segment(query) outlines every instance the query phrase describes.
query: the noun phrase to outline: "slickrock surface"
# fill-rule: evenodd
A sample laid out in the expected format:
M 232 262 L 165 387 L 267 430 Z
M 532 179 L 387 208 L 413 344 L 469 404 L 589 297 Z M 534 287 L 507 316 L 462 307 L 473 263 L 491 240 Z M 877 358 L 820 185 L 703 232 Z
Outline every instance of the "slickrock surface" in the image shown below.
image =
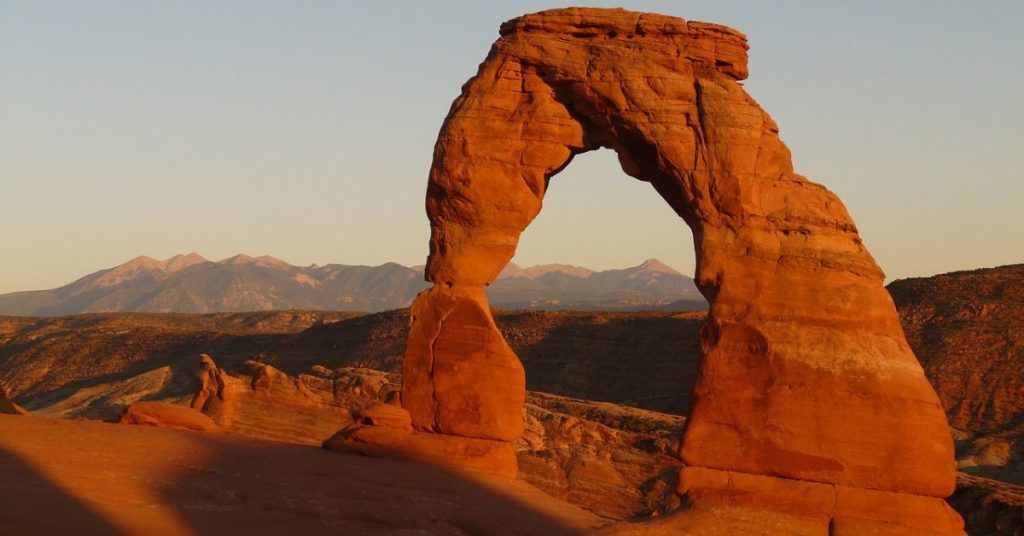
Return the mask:
M 589 535 L 606 522 L 580 509 L 544 494 L 524 482 L 485 475 L 459 475 L 414 463 L 331 453 L 318 448 L 249 439 L 227 434 L 209 434 L 144 426 L 123 426 L 97 422 L 0 415 L 0 534 L 41 536 L 74 534 L 160 536 L 234 534 L 278 536 L 282 534 L 437 535 L 485 534 L 492 535 Z
M 208 416 L 196 410 L 172 403 L 156 401 L 134 402 L 125 409 L 119 421 L 121 424 L 142 425 L 206 432 L 220 431 L 220 428 Z
M 513 447 L 522 470 L 519 477 L 546 492 L 610 520 L 621 520 L 667 512 L 680 504 L 674 492 L 675 473 L 681 465 L 676 454 L 684 418 L 617 405 L 530 392 L 524 410 L 526 434 Z M 192 396 L 164 398 L 163 402 L 178 402 L 178 406 L 152 401 L 131 403 L 127 414 L 145 416 L 141 424 L 172 426 L 177 422 L 190 422 L 175 414 L 201 417 L 212 427 L 240 436 L 318 446 L 338 431 L 359 423 L 411 429 L 411 421 L 396 418 L 395 412 L 408 413 L 396 406 L 381 403 L 393 400 L 399 376 L 369 369 L 315 367 L 307 373 L 293 376 L 252 360 L 241 374 L 233 375 L 218 367 L 208 355 L 192 361 L 200 379 Z M 92 415 L 121 414 L 123 406 L 116 397 L 89 399 L 74 397 L 58 405 L 73 415 L 84 415 L 74 404 L 107 402 L 113 406 L 91 405 Z M 429 451 L 418 459 L 442 465 L 452 456 L 451 443 L 430 442 L 429 437 L 422 440 Z M 102 383 L 89 387 L 91 393 L 141 382 L 131 377 L 113 386 Z M 505 456 L 512 456 L 511 448 L 505 447 Z M 153 408 L 159 411 L 139 411 Z
M 484 291 L 513 257 L 520 234 L 538 213 L 551 178 L 580 153 L 606 146 L 616 151 L 625 173 L 650 183 L 694 232 L 697 256 L 697 285 L 712 306 L 701 339 L 704 354 L 680 454 L 695 476 L 684 483 L 697 532 L 716 517 L 721 525 L 758 526 L 759 520 L 777 519 L 808 534 L 858 534 L 868 530 L 960 534 L 957 515 L 947 515 L 940 498 L 954 491 L 953 444 L 941 405 L 904 337 L 882 273 L 862 243 L 855 226 L 838 197 L 795 173 L 775 123 L 738 84 L 747 74 L 746 38 L 723 26 L 619 10 L 569 8 L 523 16 L 502 25 L 498 41 L 452 107 L 437 139 L 427 192 L 427 213 L 431 223 L 430 257 L 424 274 L 435 286 L 415 299 L 404 365 L 402 401 L 417 430 L 470 440 L 511 441 L 522 432 L 523 370 L 492 319 Z M 753 490 L 772 490 L 748 505 L 739 500 Z M 737 473 L 750 475 L 749 481 L 733 486 Z

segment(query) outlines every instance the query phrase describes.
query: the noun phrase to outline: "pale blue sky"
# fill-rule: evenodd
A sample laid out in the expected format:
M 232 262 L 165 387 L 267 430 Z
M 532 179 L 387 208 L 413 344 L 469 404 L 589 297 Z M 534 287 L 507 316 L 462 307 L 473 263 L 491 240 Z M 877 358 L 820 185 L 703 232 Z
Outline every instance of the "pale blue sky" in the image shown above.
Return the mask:
M 424 261 L 428 233 L 423 200 L 433 141 L 452 100 L 486 54 L 502 20 L 557 5 L 547 2 L 235 2 L 181 1 L 59 2 L 2 0 L 0 14 L 0 292 L 53 287 L 141 254 L 162 258 L 192 250 L 214 260 L 240 252 L 273 255 L 293 263 L 418 264 Z M 891 278 L 1024 261 L 1024 2 L 818 2 L 638 1 L 623 7 L 727 24 L 748 34 L 751 46 L 748 90 L 778 122 L 799 172 L 837 192 L 852 213 L 870 250 Z M 585 154 L 552 182 L 544 212 L 525 234 L 515 262 L 526 265 L 560 261 L 599 269 L 630 266 L 654 256 L 692 275 L 694 259 L 690 233 L 649 186 L 624 176 L 609 152 Z

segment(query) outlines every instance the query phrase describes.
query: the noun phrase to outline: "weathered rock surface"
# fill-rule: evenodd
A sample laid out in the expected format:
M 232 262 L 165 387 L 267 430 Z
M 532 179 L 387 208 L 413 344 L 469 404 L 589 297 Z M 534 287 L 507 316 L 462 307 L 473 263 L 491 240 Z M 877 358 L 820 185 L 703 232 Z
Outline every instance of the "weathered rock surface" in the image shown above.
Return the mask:
M 853 518 L 897 526 L 904 532 L 956 533 L 956 522 L 932 506 L 954 490 L 953 445 L 942 408 L 904 337 L 882 273 L 862 243 L 851 218 L 835 194 L 795 173 L 775 123 L 738 84 L 747 74 L 746 37 L 722 26 L 621 10 L 569 8 L 524 16 L 502 24 L 500 38 L 453 106 L 438 136 L 427 192 L 431 237 L 426 279 L 436 284 L 414 301 L 403 378 L 403 402 L 417 430 L 473 440 L 512 440 L 523 430 L 518 408 L 526 394 L 522 369 L 493 321 L 484 292 L 513 256 L 520 234 L 538 213 L 551 178 L 578 154 L 605 146 L 616 151 L 625 173 L 651 184 L 693 231 L 697 255 L 697 285 L 712 306 L 701 339 L 704 355 L 680 452 L 683 462 L 708 474 L 745 474 L 782 483 L 807 510 L 825 503 L 801 491 L 805 488 L 836 490 L 836 504 L 854 505 L 826 512 L 838 526 Z M 715 509 L 714 517 L 735 506 L 737 519 L 760 515 L 757 504 L 744 511 L 727 479 L 708 478 L 691 499 Z M 896 515 L 873 497 L 884 492 L 914 512 Z M 806 530 L 825 535 L 829 519 Z M 764 520 L 776 515 L 765 504 Z
M 436 465 L 493 470 L 495 466 L 513 467 L 510 457 L 515 456 L 521 469 L 519 477 L 553 496 L 579 506 L 605 519 L 618 520 L 661 514 L 677 508 L 680 502 L 674 491 L 677 470 L 681 465 L 676 453 L 684 421 L 682 417 L 611 404 L 531 392 L 524 407 L 525 433 L 515 444 L 483 440 L 472 443 L 471 457 L 463 454 L 468 444 L 432 434 L 413 434 L 408 412 L 396 405 L 398 376 L 369 369 L 315 367 L 308 373 L 292 377 L 262 363 L 250 362 L 245 373 L 228 374 L 205 355 L 194 367 L 199 369 L 200 384 L 193 396 L 130 403 L 124 422 L 190 429 L 217 429 L 241 436 L 307 445 L 326 444 L 330 449 L 411 459 Z M 91 413 L 77 410 L 75 404 L 95 400 L 75 397 L 57 405 L 75 417 L 95 417 L 124 412 L 123 406 L 91 406 Z M 88 389 L 107 405 L 122 399 L 114 396 L 101 397 L 100 392 L 109 387 L 117 393 L 141 380 L 126 379 L 114 384 L 100 383 Z M 162 372 L 162 368 L 140 375 L 143 379 Z M 196 409 L 186 407 L 190 400 Z
M 956 430 L 958 468 L 975 475 L 1024 484 L 1024 340 L 1024 265 L 1005 266 L 895 281 L 887 287 L 897 303 L 908 340 L 919 357 L 930 380 L 940 395 L 952 425 Z
M 676 475 L 682 464 L 676 455 L 684 421 L 682 417 L 606 403 L 575 399 L 528 391 L 525 409 L 526 432 L 516 444 L 519 477 L 546 492 L 609 519 L 645 518 L 670 512 L 681 504 L 675 490 Z
M 524 482 L 493 476 L 455 474 L 422 464 L 329 453 L 318 448 L 245 438 L 229 434 L 206 434 L 145 426 L 118 426 L 92 421 L 0 416 L 0 534 L 42 536 L 77 534 L 121 536 L 189 536 L 222 534 L 273 535 L 349 534 L 354 535 L 449 535 L 478 534 L 512 536 L 591 534 L 607 522 L 577 507 L 550 497 Z
M 142 401 L 133 403 L 125 408 L 120 419 L 120 424 L 143 425 L 205 432 L 218 431 L 219 428 L 210 417 L 194 409 L 171 403 L 156 401 Z
M 231 432 L 250 437 L 313 445 L 319 445 L 339 430 L 354 423 L 353 413 L 386 400 L 389 394 L 397 390 L 397 385 L 383 372 L 361 369 L 340 369 L 332 371 L 322 367 L 315 367 L 310 373 L 291 376 L 263 363 L 249 361 L 246 373 L 236 376 L 229 374 L 215 364 L 211 356 L 203 355 L 199 390 L 191 402 L 191 407 L 209 416 L 220 426 Z

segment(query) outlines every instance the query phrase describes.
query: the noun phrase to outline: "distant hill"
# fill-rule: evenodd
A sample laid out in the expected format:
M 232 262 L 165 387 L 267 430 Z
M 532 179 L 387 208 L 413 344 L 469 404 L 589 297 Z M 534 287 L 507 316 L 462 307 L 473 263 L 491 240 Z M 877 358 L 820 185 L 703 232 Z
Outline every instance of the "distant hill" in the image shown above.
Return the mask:
M 992 432 L 1018 426 L 1024 434 L 1024 264 L 1005 266 L 894 281 L 887 286 L 897 305 L 907 338 L 946 404 L 951 423 L 955 428 L 972 432 Z M 1024 476 L 1024 462 L 1020 469 Z
M 492 305 L 513 309 L 576 310 L 692 310 L 706 308 L 706 302 L 697 289 L 693 280 L 655 259 L 649 259 L 641 264 L 630 268 L 597 272 L 583 267 L 556 264 L 540 265 L 523 269 L 511 262 L 488 289 L 488 295 Z
M 293 309 L 373 312 L 409 306 L 416 294 L 430 286 L 423 280 L 422 267 L 407 267 L 393 262 L 378 266 L 328 265 L 295 266 L 270 256 L 253 257 L 241 254 L 215 262 L 194 253 L 161 260 L 140 256 L 116 267 L 95 272 L 57 289 L 0 294 L 0 315 L 54 316 L 96 312 L 165 312 L 188 313 L 239 312 Z M 579 267 L 556 264 L 523 268 L 511 264 L 488 291 L 495 307 L 534 309 L 633 310 L 693 310 L 707 306 L 692 280 L 653 258 L 636 267 L 599 272 Z

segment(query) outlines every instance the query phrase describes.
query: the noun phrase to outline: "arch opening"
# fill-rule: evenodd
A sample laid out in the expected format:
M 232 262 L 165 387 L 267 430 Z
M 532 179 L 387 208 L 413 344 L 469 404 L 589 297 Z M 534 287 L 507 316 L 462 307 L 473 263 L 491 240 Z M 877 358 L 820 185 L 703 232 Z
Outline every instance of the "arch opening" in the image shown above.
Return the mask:
M 492 306 L 506 307 L 511 303 L 523 308 L 571 309 L 574 304 L 583 309 L 599 309 L 597 301 L 601 300 L 607 309 L 666 309 L 669 304 L 653 301 L 654 291 L 660 291 L 676 300 L 694 300 L 693 287 L 676 291 L 674 286 L 653 290 L 649 296 L 639 295 L 632 305 L 627 304 L 628 294 L 621 294 L 622 304 L 617 306 L 612 290 L 640 290 L 639 285 L 613 289 L 614 279 L 583 289 L 592 292 L 610 292 L 606 299 L 598 295 L 591 304 L 585 296 L 566 295 L 562 303 L 532 303 L 528 288 L 522 300 L 509 299 L 517 287 L 501 285 L 513 274 L 533 277 L 551 272 L 583 277 L 595 272 L 636 268 L 647 260 L 657 260 L 691 280 L 695 263 L 692 233 L 651 189 L 650 185 L 633 179 L 622 172 L 614 152 L 603 148 L 578 155 L 561 171 L 550 178 L 543 200 L 543 207 L 521 236 L 514 255 L 509 264 L 487 289 Z M 527 274 L 520 271 L 531 267 L 538 267 Z M 571 278 L 567 283 L 568 290 L 573 289 Z M 568 267 L 587 268 L 574 271 Z
M 506 311 L 498 321 L 515 347 L 526 371 L 526 389 L 576 398 L 614 403 L 672 414 L 685 415 L 697 370 L 700 314 L 678 316 L 679 311 L 705 311 L 706 304 L 689 275 L 672 270 L 678 267 L 691 272 L 693 264 L 692 233 L 647 184 L 625 175 L 613 151 L 600 149 L 576 155 L 570 164 L 550 179 L 540 212 L 522 234 L 514 258 L 485 290 L 493 308 L 540 311 L 537 315 Z M 564 262 L 550 265 L 542 260 Z

